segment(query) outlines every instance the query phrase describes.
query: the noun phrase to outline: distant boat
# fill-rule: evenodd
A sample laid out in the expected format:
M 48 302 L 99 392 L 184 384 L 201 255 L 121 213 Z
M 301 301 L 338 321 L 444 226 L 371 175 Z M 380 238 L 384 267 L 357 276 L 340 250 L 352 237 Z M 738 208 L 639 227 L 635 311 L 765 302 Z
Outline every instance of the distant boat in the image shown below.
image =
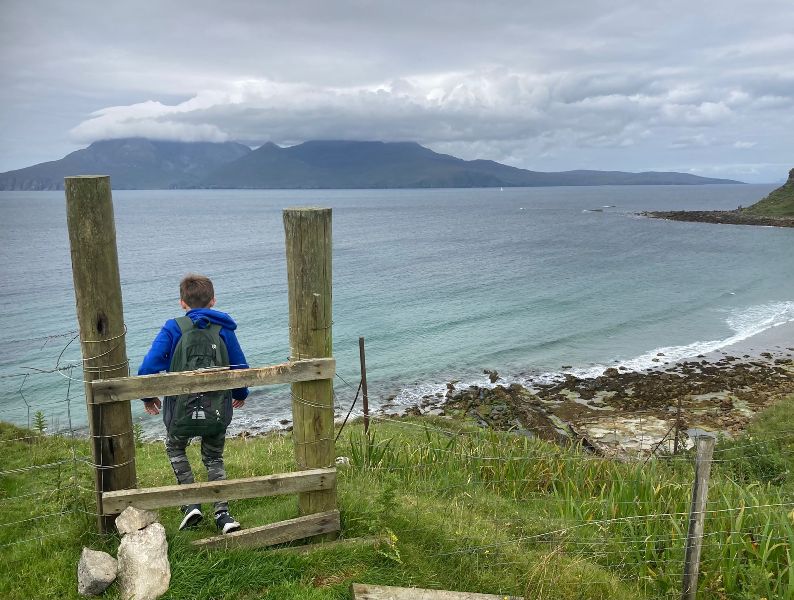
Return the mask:
M 500 191 L 504 191 L 504 188 L 502 187 L 500 187 Z

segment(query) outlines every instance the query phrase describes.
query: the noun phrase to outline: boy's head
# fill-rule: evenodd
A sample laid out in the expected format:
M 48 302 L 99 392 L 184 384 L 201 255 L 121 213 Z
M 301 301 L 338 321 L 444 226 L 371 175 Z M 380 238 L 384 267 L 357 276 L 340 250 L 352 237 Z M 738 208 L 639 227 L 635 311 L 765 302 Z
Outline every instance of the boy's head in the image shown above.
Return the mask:
M 201 308 L 211 308 L 215 303 L 215 297 L 213 284 L 209 278 L 203 275 L 197 274 L 188 274 L 180 281 L 180 304 L 185 310 Z

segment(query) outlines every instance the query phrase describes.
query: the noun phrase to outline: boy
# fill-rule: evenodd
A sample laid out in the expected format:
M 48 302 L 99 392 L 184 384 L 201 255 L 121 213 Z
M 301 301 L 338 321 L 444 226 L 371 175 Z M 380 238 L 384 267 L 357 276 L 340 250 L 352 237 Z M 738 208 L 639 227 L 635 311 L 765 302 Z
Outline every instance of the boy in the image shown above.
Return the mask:
M 193 340 L 197 338 L 220 360 L 210 363 L 214 365 L 227 365 L 232 369 L 249 368 L 234 332 L 237 325 L 228 314 L 212 309 L 216 302 L 213 285 L 210 279 L 203 275 L 189 274 L 180 281 L 180 305 L 186 312 L 185 317 L 168 320 L 159 332 L 138 371 L 138 376 L 176 370 L 190 370 L 190 364 L 185 357 L 202 354 Z M 201 435 L 201 459 L 207 469 L 209 482 L 226 479 L 223 457 L 226 430 L 232 417 L 232 408 L 242 408 L 248 393 L 248 388 L 238 388 L 231 391 L 166 397 L 162 406 L 159 398 L 143 398 L 147 414 L 157 415 L 163 407 L 163 419 L 167 430 L 166 451 L 179 484 L 194 483 L 194 477 L 185 449 L 193 435 Z M 224 534 L 240 529 L 240 524 L 230 515 L 227 501 L 215 501 L 214 514 L 217 528 Z M 179 527 L 180 530 L 197 525 L 203 519 L 200 504 L 182 506 L 184 517 Z M 210 423 L 210 418 L 216 419 L 209 431 L 190 429 Z M 216 399 L 210 410 L 210 398 Z

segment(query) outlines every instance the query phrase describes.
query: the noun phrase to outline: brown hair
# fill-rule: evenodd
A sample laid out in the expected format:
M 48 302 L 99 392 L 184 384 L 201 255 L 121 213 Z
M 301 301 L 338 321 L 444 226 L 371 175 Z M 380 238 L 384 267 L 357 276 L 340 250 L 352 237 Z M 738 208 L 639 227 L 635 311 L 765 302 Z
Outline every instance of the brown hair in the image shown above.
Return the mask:
M 213 285 L 210 279 L 203 275 L 191 273 L 185 276 L 180 283 L 180 297 L 191 309 L 208 307 L 215 295 Z

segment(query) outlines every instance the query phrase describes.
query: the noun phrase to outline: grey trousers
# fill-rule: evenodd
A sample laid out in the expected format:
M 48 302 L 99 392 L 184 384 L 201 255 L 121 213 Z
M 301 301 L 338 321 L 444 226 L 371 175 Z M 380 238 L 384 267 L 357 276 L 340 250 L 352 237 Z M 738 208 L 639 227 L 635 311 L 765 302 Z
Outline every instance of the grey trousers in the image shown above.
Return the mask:
M 186 449 L 192 438 L 172 435 L 168 432 L 165 443 L 166 451 L 177 480 L 179 484 L 187 484 L 194 483 L 194 475 L 186 453 Z M 226 476 L 223 458 L 223 453 L 225 441 L 225 431 L 215 436 L 201 436 L 201 455 L 202 461 L 207 470 L 209 481 L 225 480 Z M 214 502 L 214 509 L 215 513 L 229 510 L 228 504 L 224 499 Z

